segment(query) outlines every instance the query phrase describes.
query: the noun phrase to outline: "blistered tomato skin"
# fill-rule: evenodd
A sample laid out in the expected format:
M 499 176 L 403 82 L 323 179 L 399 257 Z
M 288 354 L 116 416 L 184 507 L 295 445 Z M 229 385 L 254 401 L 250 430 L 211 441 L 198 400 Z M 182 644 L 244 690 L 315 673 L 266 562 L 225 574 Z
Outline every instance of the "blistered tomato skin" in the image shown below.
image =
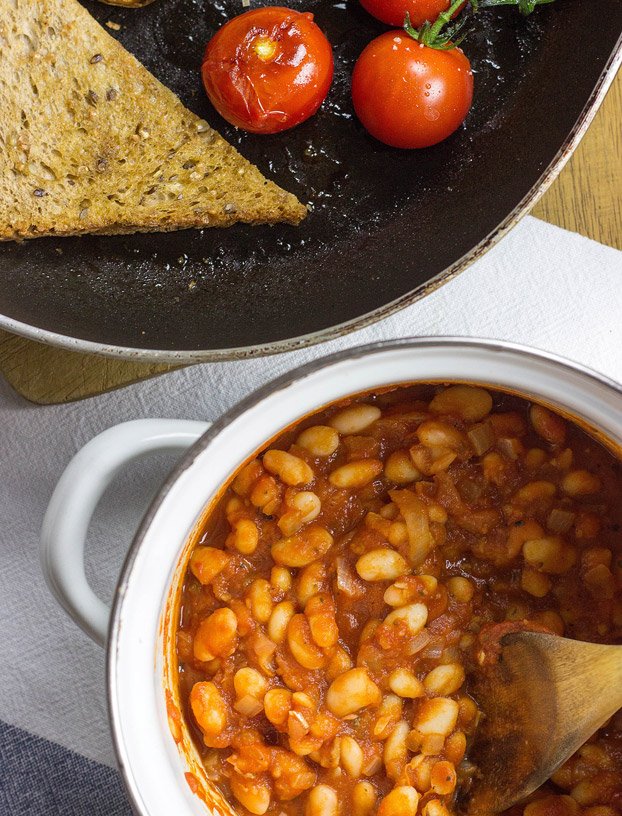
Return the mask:
M 355 66 L 352 79 L 352 97 L 356 114 L 368 132 L 378 140 L 392 147 L 408 149 L 429 147 L 442 141 L 450 135 L 462 124 L 471 106 L 473 95 L 473 78 L 469 61 L 460 49 L 440 50 L 421 45 L 400 29 L 386 33 L 375 39 L 364 49 Z
M 376 18 L 389 25 L 402 26 L 407 12 L 412 25 L 416 28 L 420 27 L 425 21 L 434 22 L 440 13 L 445 11 L 449 8 L 451 0 L 360 0 L 363 8 Z
M 217 32 L 207 45 L 202 66 L 202 78 L 208 97 L 218 112 L 234 126 L 254 133 L 265 134 L 275 133 L 294 127 L 307 119 L 317 111 L 327 94 L 333 77 L 333 56 L 330 44 L 309 13 L 300 13 L 283 7 L 266 7 L 244 13 L 232 19 Z

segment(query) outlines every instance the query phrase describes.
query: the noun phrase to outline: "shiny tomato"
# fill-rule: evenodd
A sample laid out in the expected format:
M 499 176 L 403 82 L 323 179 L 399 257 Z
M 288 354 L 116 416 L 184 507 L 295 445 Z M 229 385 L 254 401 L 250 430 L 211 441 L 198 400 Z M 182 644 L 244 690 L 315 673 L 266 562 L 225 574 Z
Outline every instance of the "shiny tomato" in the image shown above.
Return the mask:
M 355 65 L 352 80 L 352 99 L 357 116 L 370 134 L 385 144 L 400 148 L 421 148 L 433 145 L 443 140 L 456 130 L 464 120 L 470 108 L 473 94 L 473 78 L 469 61 L 460 49 L 440 50 L 426 46 L 414 40 L 402 30 L 395 30 L 386 33 L 372 41 L 364 50 Z
M 446 11 L 449 7 L 452 0 L 360 0 L 362 6 L 373 16 L 389 25 L 400 26 L 404 24 L 405 16 L 408 12 L 412 26 L 419 27 L 426 21 L 431 22 L 435 21 L 440 13 Z
M 275 133 L 298 125 L 315 113 L 328 93 L 333 74 L 333 56 L 330 44 L 313 20 L 313 15 L 279 7 L 266 7 L 244 13 L 227 22 L 214 36 L 207 45 L 202 66 L 203 83 L 212 104 L 225 119 L 237 127 L 256 133 Z

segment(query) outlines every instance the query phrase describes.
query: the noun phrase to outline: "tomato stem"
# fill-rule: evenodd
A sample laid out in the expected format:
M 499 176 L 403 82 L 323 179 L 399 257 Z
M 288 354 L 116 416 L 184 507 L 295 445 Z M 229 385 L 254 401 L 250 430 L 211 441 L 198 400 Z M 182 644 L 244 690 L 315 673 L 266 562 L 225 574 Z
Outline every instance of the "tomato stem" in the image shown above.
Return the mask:
M 458 46 L 465 38 L 468 32 L 463 32 L 460 37 L 456 37 L 464 28 L 470 15 L 482 9 L 505 5 L 515 5 L 523 15 L 531 14 L 538 5 L 549 4 L 555 0 L 453 0 L 449 7 L 439 15 L 433 23 L 426 21 L 419 29 L 415 29 L 411 23 L 409 14 L 406 13 L 403 28 L 408 35 L 423 45 L 438 50 L 450 50 Z M 446 28 L 452 19 L 464 5 L 464 10 L 459 21 L 452 26 Z
M 430 38 L 433 42 L 438 36 L 444 27 L 446 25 L 452 20 L 453 16 L 461 7 L 464 4 L 465 0 L 454 0 L 447 10 L 441 12 L 436 20 L 433 24 L 430 30 Z
M 512 5 L 517 6 L 520 13 L 526 16 L 532 13 L 538 5 L 549 4 L 555 0 L 469 0 L 471 6 L 476 11 L 482 8 L 488 8 L 505 5 Z
M 458 46 L 464 40 L 464 35 L 455 40 L 456 36 L 466 23 L 468 15 L 463 15 L 462 19 L 451 28 L 444 30 L 455 14 L 465 5 L 470 8 L 470 0 L 454 0 L 445 11 L 441 12 L 433 24 L 427 21 L 417 30 L 412 25 L 407 11 L 404 23 L 404 29 L 408 35 L 425 46 L 439 50 L 450 50 Z

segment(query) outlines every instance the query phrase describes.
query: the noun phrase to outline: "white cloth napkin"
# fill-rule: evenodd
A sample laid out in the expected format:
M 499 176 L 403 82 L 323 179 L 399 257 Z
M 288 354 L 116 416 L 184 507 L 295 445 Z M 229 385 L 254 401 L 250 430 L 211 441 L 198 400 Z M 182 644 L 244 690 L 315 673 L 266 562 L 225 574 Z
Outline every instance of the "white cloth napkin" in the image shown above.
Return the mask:
M 416 335 L 464 335 L 507 339 L 560 353 L 622 382 L 622 253 L 529 217 L 487 255 L 453 281 L 420 302 L 367 329 L 323 345 L 270 358 L 192 367 L 85 401 L 63 406 L 39 407 L 26 403 L 0 382 L 0 719 L 63 745 L 101 763 L 114 764 L 108 729 L 104 684 L 104 654 L 69 619 L 50 596 L 39 570 L 38 535 L 43 513 L 57 479 L 73 454 L 90 438 L 112 424 L 134 418 L 154 416 L 213 419 L 256 386 L 305 361 L 338 349 L 375 340 Z M 104 598 L 110 598 L 124 551 L 149 500 L 173 461 L 162 455 L 131 467 L 110 489 L 94 519 L 89 543 L 88 570 L 95 587 Z

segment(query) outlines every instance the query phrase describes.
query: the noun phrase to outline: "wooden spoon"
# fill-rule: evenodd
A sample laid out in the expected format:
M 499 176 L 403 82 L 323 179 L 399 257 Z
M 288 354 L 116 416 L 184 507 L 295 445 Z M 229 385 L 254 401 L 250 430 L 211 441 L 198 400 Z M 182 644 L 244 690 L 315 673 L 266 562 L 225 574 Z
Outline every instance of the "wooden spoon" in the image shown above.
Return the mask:
M 465 812 L 474 816 L 498 813 L 520 802 L 543 783 L 600 727 L 622 706 L 622 647 L 587 643 L 536 632 L 513 632 L 500 637 L 500 659 L 484 669 L 476 681 L 472 692 L 484 716 L 478 728 L 471 756 L 477 768 L 476 779 L 464 803 Z

